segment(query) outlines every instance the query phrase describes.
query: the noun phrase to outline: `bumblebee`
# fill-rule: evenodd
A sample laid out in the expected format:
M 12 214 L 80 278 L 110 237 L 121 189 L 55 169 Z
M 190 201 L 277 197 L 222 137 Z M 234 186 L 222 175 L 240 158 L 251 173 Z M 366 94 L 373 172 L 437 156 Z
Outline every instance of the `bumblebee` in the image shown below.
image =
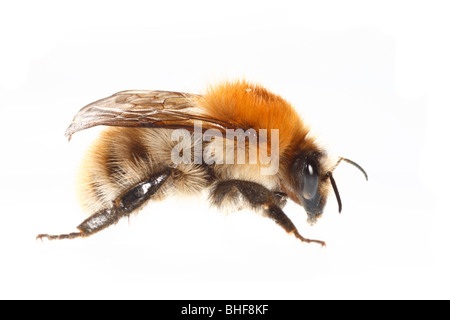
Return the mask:
M 309 239 L 302 236 L 289 218 L 282 210 L 288 199 L 305 208 L 310 223 L 314 223 L 322 214 L 331 189 L 335 192 L 340 213 L 342 205 L 337 186 L 333 176 L 333 171 L 341 161 L 352 164 L 362 172 L 367 180 L 367 174 L 359 165 L 348 159 L 341 157 L 335 162 L 310 134 L 310 130 L 289 102 L 259 85 L 240 80 L 212 86 L 202 95 L 165 91 L 123 91 L 85 106 L 76 115 L 65 134 L 70 139 L 74 133 L 99 125 L 107 126 L 88 151 L 81 167 L 79 181 L 79 194 L 82 206 L 90 216 L 77 227 L 78 232 L 57 235 L 39 234 L 38 239 L 70 239 L 89 236 L 140 210 L 149 202 L 163 199 L 172 194 L 188 194 L 193 196 L 207 190 L 212 205 L 234 211 L 244 208 L 250 208 L 273 220 L 287 232 L 304 242 L 325 245 L 325 241 Z M 234 139 L 237 135 L 228 136 L 230 132 L 243 132 L 244 142 L 240 143 Z M 263 171 L 268 168 L 267 158 L 276 164 L 275 170 Z M 219 161 L 219 154 L 225 155 L 227 161 Z M 237 155 L 244 150 L 244 156 Z

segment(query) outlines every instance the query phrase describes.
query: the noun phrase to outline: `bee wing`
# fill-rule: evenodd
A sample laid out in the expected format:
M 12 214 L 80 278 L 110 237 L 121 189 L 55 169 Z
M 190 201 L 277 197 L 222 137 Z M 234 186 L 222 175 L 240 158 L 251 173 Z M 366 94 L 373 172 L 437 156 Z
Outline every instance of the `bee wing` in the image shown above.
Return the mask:
M 79 111 L 64 134 L 70 139 L 73 134 L 79 131 L 99 125 L 130 127 L 153 127 L 193 129 L 195 120 L 202 121 L 202 128 L 206 130 L 214 128 L 224 132 L 226 128 L 231 128 L 231 125 L 202 114 L 195 101 L 202 96 L 185 93 L 165 91 L 130 90 L 119 92 L 111 96 L 92 103 L 86 106 Z

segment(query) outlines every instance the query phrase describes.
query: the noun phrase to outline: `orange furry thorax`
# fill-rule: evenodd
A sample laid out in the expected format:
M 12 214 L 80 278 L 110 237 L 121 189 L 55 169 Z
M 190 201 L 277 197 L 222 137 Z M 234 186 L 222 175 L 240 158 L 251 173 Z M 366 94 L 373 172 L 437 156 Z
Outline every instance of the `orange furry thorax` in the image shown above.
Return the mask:
M 246 129 L 254 129 L 258 132 L 259 129 L 266 129 L 270 140 L 270 130 L 275 129 L 279 130 L 279 148 L 280 154 L 291 151 L 287 149 L 297 148 L 305 139 L 309 130 L 291 104 L 278 95 L 271 92 L 259 85 L 252 84 L 246 81 L 237 81 L 233 82 L 226 82 L 209 88 L 198 101 L 200 108 L 210 117 L 232 124 L 237 128 Z

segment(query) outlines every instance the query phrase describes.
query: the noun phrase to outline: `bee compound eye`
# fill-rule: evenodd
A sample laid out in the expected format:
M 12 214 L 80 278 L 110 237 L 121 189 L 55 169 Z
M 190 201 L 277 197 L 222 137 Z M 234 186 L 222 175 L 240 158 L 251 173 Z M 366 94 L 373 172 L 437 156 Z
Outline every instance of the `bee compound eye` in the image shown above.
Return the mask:
M 318 167 L 315 160 L 307 160 L 304 165 L 302 172 L 302 196 L 306 199 L 313 199 L 316 195 L 318 191 L 319 181 Z

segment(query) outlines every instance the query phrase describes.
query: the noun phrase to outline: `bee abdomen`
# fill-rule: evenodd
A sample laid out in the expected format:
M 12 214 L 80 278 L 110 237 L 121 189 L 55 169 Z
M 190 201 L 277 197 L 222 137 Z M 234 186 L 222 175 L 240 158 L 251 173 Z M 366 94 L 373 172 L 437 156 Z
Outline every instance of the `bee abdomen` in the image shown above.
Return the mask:
M 81 166 L 78 182 L 79 186 L 79 198 L 82 205 L 87 212 L 91 214 L 109 207 L 116 199 L 154 174 L 169 167 L 173 169 L 170 177 L 163 186 L 153 195 L 151 199 L 162 200 L 170 193 L 194 193 L 202 190 L 211 183 L 211 169 L 201 164 L 186 164 L 182 163 L 175 166 L 171 160 L 171 152 L 176 143 L 170 139 L 172 130 L 162 129 L 134 128 L 121 128 L 109 127 L 103 132 L 88 151 Z

